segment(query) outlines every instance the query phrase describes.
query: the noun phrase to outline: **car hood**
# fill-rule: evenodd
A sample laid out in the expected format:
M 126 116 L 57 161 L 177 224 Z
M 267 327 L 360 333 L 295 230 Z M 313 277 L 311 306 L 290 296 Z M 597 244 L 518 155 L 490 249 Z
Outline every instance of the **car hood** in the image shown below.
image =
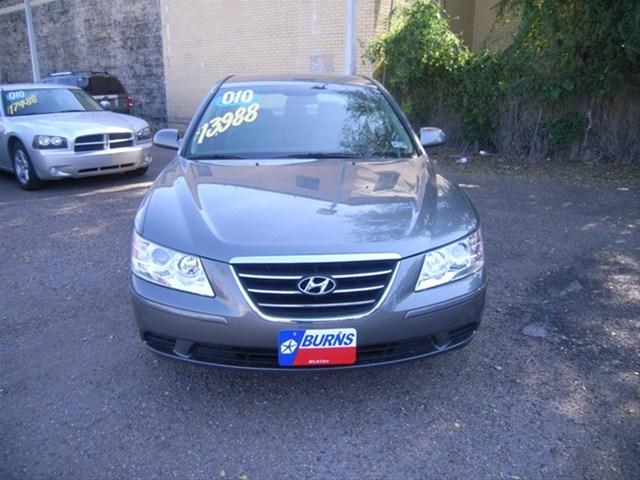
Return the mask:
M 25 129 L 34 134 L 47 135 L 58 135 L 73 138 L 84 135 L 90 134 L 116 132 L 124 130 L 137 131 L 147 126 L 147 122 L 134 116 L 105 111 L 97 111 L 93 112 L 72 112 L 55 114 L 33 115 L 21 117 L 10 117 L 10 123 L 17 129 Z
M 257 160 L 190 161 L 177 157 L 160 175 L 142 204 L 136 226 L 140 234 L 151 241 L 188 253 L 228 263 L 237 257 L 363 253 L 392 253 L 407 257 L 453 241 L 475 229 L 477 222 L 476 214 L 464 194 L 443 178 L 434 174 L 433 169 L 425 157 L 391 160 L 353 160 L 337 159 L 300 160 Z

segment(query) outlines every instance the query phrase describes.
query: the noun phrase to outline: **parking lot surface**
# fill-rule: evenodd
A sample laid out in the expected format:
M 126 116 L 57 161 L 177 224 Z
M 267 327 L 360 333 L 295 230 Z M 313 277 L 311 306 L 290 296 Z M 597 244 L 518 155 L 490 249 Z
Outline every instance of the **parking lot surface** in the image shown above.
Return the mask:
M 549 478 L 640 479 L 640 190 L 606 185 L 586 187 L 445 168 L 444 172 L 471 196 L 482 217 L 490 282 L 486 312 L 479 334 L 468 348 L 428 360 L 389 367 L 321 374 L 243 373 L 189 366 L 160 359 L 144 350 L 135 328 L 129 301 L 129 242 L 135 211 L 148 186 L 171 156 L 156 150 L 156 160 L 146 177 L 115 176 L 56 183 L 38 192 L 22 192 L 6 173 L 0 176 L 0 479 L 131 479 L 172 478 L 185 479 L 470 478 L 527 479 Z

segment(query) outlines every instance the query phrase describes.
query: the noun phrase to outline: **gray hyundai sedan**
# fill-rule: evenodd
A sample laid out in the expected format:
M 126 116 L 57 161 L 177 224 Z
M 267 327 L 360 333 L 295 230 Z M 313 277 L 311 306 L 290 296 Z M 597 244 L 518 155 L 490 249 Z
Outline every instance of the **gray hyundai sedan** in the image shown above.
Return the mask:
M 215 85 L 196 113 L 182 140 L 176 130 L 161 130 L 153 139 L 157 145 L 178 150 L 175 159 L 164 169 L 144 199 L 136 215 L 131 258 L 133 307 L 139 331 L 147 348 L 163 356 L 197 364 L 253 369 L 296 370 L 351 368 L 413 360 L 468 345 L 480 325 L 487 283 L 479 218 L 465 193 L 436 173 L 423 148 L 444 142 L 442 131 L 426 127 L 417 138 L 395 101 L 379 83 L 361 76 L 308 76 L 229 77 Z
M 46 181 L 125 172 L 144 174 L 152 160 L 151 149 L 151 132 L 146 121 L 135 117 L 106 111 L 80 88 L 45 84 L 14 84 L 0 86 L 0 169 L 14 173 L 18 183 L 23 189 L 30 190 L 42 187 Z

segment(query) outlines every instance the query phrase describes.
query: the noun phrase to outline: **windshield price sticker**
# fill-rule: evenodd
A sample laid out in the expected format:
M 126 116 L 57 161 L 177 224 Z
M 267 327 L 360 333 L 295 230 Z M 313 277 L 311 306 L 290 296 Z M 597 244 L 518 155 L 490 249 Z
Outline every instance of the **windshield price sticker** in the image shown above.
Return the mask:
M 225 114 L 215 117 L 201 126 L 196 133 L 198 144 L 202 144 L 206 138 L 211 138 L 227 131 L 232 127 L 237 127 L 246 123 L 250 123 L 256 120 L 260 108 L 260 104 L 256 102 L 246 107 L 241 106 L 233 111 L 226 112 Z
M 241 105 L 248 105 L 257 100 L 257 96 L 254 91 L 249 89 L 243 90 L 231 90 L 225 91 L 222 95 L 217 97 L 214 102 L 216 106 L 223 107 L 229 107 Z
M 408 146 L 405 142 L 396 140 L 392 140 L 391 143 L 392 147 L 396 149 L 408 150 Z
M 18 111 L 26 107 L 37 103 L 38 101 L 36 94 L 33 94 L 27 97 L 24 97 L 24 92 L 9 92 L 6 97 L 7 99 L 11 98 L 11 94 L 15 93 L 22 94 L 22 96 L 14 97 L 12 98 L 19 98 L 19 100 L 15 100 L 7 106 L 7 110 L 9 115 L 13 115 Z
M 24 91 L 8 91 L 6 95 L 6 100 L 10 102 L 22 99 L 26 96 Z

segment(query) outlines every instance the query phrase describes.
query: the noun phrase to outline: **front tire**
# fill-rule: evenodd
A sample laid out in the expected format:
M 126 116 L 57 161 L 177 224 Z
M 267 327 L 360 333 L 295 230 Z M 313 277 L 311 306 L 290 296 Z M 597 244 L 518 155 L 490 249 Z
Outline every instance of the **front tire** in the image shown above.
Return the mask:
M 25 190 L 35 190 L 44 187 L 44 182 L 37 176 L 25 147 L 20 143 L 16 143 L 12 149 L 12 158 L 14 175 L 20 187 Z

